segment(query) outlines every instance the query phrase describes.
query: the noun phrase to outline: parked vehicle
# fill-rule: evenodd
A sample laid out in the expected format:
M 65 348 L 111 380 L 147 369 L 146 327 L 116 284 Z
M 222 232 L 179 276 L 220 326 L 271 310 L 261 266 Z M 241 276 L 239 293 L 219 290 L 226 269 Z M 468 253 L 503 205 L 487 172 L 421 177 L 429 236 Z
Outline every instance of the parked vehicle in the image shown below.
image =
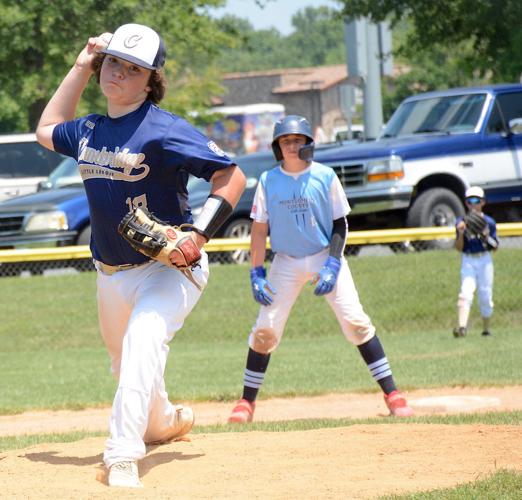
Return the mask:
M 452 89 L 421 94 L 406 99 L 394 113 L 378 140 L 331 149 L 324 152 L 320 161 L 333 167 L 342 182 L 353 210 L 350 216 L 350 226 L 355 229 L 436 226 L 453 225 L 457 217 L 464 213 L 464 192 L 468 185 L 479 185 L 485 190 L 488 202 L 487 211 L 499 222 L 520 220 L 522 195 L 522 84 Z
M 337 127 L 333 129 L 331 142 L 335 142 L 342 143 L 345 141 L 364 141 L 364 126 L 360 124 L 353 124 L 350 130 L 350 134 L 347 126 Z
M 41 184 L 39 192 L 0 203 L 0 248 L 14 248 L 44 246 L 88 245 L 90 238 L 90 224 L 88 203 L 81 179 L 76 175 L 77 167 L 75 160 L 67 158 L 57 168 L 46 181 Z M 247 175 L 246 188 L 231 217 L 218 232 L 217 237 L 248 237 L 250 233 L 251 221 L 249 217 L 252 202 L 259 177 L 263 171 L 276 164 L 272 152 L 265 152 L 235 158 Z M 209 194 L 210 184 L 202 179 L 191 177 L 188 186 L 190 202 L 195 217 L 199 214 Z M 243 262 L 248 256 L 248 252 L 236 251 L 230 258 L 236 262 Z
M 206 126 L 202 131 L 216 142 L 220 148 L 227 152 L 230 156 L 243 155 L 251 153 L 271 150 L 273 123 L 284 116 L 285 109 L 283 105 L 271 103 L 254 104 L 234 106 L 218 106 L 211 108 L 210 112 L 218 118 L 212 123 Z
M 64 157 L 60 154 L 49 150 L 41 146 L 36 140 L 35 134 L 11 134 L 0 136 L 0 201 L 14 197 L 35 192 L 39 182 L 44 181 Z
M 45 180 L 38 183 L 37 191 L 59 188 L 67 186 L 69 187 L 73 186 L 77 187 L 83 185 L 83 181 L 79 172 L 77 161 L 70 157 L 65 157 L 60 163 Z
M 221 227 L 216 236 L 229 238 L 249 236 L 251 223 L 250 214 L 253 199 L 260 175 L 266 170 L 276 165 L 276 161 L 271 151 L 264 151 L 234 158 L 234 161 L 240 166 L 246 177 L 246 187 L 233 213 L 226 223 Z M 188 187 L 189 193 L 189 201 L 192 208 L 193 217 L 198 216 L 210 192 L 210 184 L 203 179 L 192 177 L 189 181 Z
M 49 246 L 57 246 L 80 245 L 88 244 L 90 240 L 90 218 L 84 186 L 46 190 L 24 196 L 17 197 L 0 203 L 0 248 L 23 248 Z

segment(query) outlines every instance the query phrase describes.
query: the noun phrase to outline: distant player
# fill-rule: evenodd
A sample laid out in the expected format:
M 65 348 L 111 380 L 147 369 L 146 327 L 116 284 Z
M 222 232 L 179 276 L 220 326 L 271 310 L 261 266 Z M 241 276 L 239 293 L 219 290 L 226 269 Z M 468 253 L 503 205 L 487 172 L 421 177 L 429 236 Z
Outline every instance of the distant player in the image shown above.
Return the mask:
M 190 279 L 174 268 L 147 257 L 135 250 L 118 233 L 118 227 L 125 215 L 137 207 L 146 209 L 171 225 L 193 222 L 188 202 L 187 183 L 189 174 L 211 181 L 211 193 L 190 235 L 199 250 L 231 213 L 245 186 L 244 175 L 216 145 L 184 120 L 158 107 L 165 92 L 165 79 L 162 69 L 165 59 L 165 47 L 159 35 L 148 26 L 126 23 L 113 33 L 91 38 L 45 108 L 38 125 L 37 138 L 42 145 L 76 159 L 83 179 L 89 204 L 92 230 L 91 248 L 97 271 L 97 295 L 100 330 L 111 359 L 111 368 L 119 383 L 113 403 L 110 421 L 110 437 L 105 444 L 104 461 L 109 470 L 109 486 L 142 487 L 136 462 L 146 454 L 146 444 L 158 444 L 179 438 L 191 430 L 195 416 L 189 407 L 170 404 L 163 379 L 170 342 L 199 299 L 209 276 L 208 258 L 204 252 Z M 75 119 L 77 105 L 92 74 L 96 78 L 107 101 L 107 114 L 93 114 Z M 178 264 L 179 254 L 170 253 L 171 263 Z
M 236 404 L 228 421 L 232 423 L 252 422 L 258 391 L 262 385 L 271 355 L 279 345 L 289 314 L 303 287 L 309 281 L 315 285 L 314 295 L 324 296 L 335 314 L 346 339 L 357 346 L 372 376 L 384 391 L 384 399 L 392 415 L 406 417 L 413 414 L 403 394 L 397 390 L 387 358 L 370 320 L 363 310 L 346 260 L 343 255 L 347 231 L 346 217 L 350 210 L 342 185 L 332 169 L 313 161 L 314 143 L 310 125 L 304 117 L 289 115 L 275 124 L 272 145 L 274 155 L 281 165 L 262 174 L 257 188 L 251 213 L 253 221 L 251 239 L 251 283 L 254 299 L 262 305 L 257 320 L 250 334 L 242 398 Z M 264 267 L 266 240 L 269 233 L 274 257 L 268 277 Z
M 453 334 L 457 338 L 466 336 L 470 311 L 475 291 L 478 290 L 478 299 L 483 325 L 482 335 L 486 337 L 491 336 L 490 321 L 493 311 L 493 289 L 494 267 L 491 252 L 498 248 L 498 241 L 496 231 L 496 221 L 491 217 L 482 212 L 486 202 L 483 189 L 477 186 L 473 186 L 466 191 L 465 198 L 468 215 L 463 218 L 459 218 L 456 223 L 456 249 L 462 252 L 461 269 L 461 285 L 457 303 L 458 315 L 458 327 L 454 329 Z

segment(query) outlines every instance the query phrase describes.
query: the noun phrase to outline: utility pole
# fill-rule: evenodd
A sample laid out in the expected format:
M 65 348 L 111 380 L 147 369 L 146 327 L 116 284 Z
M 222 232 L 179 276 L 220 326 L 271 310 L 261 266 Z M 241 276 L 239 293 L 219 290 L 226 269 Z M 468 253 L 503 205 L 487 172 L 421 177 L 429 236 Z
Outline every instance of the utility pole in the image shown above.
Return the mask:
M 321 121 L 322 119 L 322 109 L 321 94 L 320 89 L 322 84 L 324 83 L 323 80 L 315 80 L 308 82 L 310 87 L 309 87 L 312 94 L 312 113 L 311 120 L 312 128 L 315 130 L 316 127 L 322 125 Z
M 367 76 L 364 80 L 363 94 L 364 96 L 364 115 L 365 137 L 368 139 L 374 139 L 378 137 L 382 128 L 383 122 L 382 106 L 381 87 L 381 80 L 379 58 L 378 31 L 377 25 L 370 23 L 366 23 L 367 34 L 366 38 L 367 48 Z
M 374 24 L 370 22 L 365 18 L 353 19 L 345 18 L 345 40 L 349 80 L 363 90 L 363 106 L 364 134 L 366 139 L 374 139 L 378 137 L 381 131 L 383 123 L 381 87 L 381 74 L 391 74 L 391 60 L 389 56 L 391 49 L 391 36 L 387 23 Z M 382 63 L 387 56 L 386 63 Z

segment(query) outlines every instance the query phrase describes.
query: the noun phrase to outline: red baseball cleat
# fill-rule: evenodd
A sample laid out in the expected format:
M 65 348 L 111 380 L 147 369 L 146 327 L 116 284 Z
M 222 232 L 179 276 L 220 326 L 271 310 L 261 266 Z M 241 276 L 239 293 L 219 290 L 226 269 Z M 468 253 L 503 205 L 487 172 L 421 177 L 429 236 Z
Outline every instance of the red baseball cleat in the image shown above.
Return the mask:
M 384 400 L 392 416 L 403 417 L 408 417 L 413 416 L 414 413 L 411 407 L 409 407 L 405 397 L 400 391 L 396 390 L 389 394 L 384 396 Z
M 228 423 L 234 423 L 243 424 L 252 422 L 255 408 L 255 402 L 251 402 L 245 399 L 241 399 L 237 401 L 237 402 L 228 420 Z

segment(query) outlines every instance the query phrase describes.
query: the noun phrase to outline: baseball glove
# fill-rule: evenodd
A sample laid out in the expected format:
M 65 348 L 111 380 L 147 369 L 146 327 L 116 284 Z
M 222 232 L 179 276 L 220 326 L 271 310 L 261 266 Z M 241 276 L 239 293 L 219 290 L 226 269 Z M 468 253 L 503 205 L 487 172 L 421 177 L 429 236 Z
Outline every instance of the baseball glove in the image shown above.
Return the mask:
M 119 234 L 137 251 L 170 267 L 176 268 L 183 272 L 199 289 L 200 287 L 194 279 L 191 271 L 201 258 L 201 253 L 198 247 L 188 232 L 182 230 L 191 224 L 184 224 L 180 226 L 172 226 L 153 216 L 147 209 L 139 207 L 134 209 L 124 216 L 118 227 Z M 171 257 L 174 252 L 182 256 L 182 264 L 178 265 L 171 261 Z
M 466 225 L 466 236 L 469 238 L 475 238 L 479 237 L 481 238 L 488 234 L 488 225 L 486 219 L 481 215 L 473 211 L 471 211 L 464 217 L 464 221 Z

